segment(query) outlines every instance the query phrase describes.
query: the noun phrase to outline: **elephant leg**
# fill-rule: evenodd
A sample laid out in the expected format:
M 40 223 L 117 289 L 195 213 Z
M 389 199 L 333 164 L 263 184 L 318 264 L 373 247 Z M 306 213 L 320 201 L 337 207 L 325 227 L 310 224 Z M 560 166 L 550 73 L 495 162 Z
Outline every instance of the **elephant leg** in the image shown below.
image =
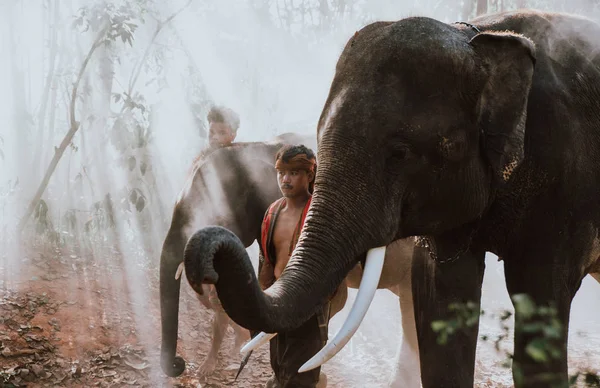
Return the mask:
M 195 292 L 194 293 L 196 297 L 201 303 L 202 305 L 208 309 L 212 309 L 212 306 L 209 299 L 210 285 L 203 285 L 202 287 L 205 293 L 201 295 Z
M 600 272 L 595 272 L 597 273 L 592 273 L 590 274 L 599 284 L 600 282 Z
M 570 260 L 559 260 L 564 264 L 557 264 L 558 260 L 547 257 L 548 260 L 523 260 L 524 257 L 505 258 L 505 275 L 507 287 L 515 308 L 515 321 L 514 352 L 512 370 L 516 388 L 525 387 L 529 388 L 546 387 L 568 387 L 567 348 L 569 320 L 572 299 L 580 285 L 584 275 L 566 263 Z M 542 313 L 541 308 L 546 308 L 551 305 L 556 308 L 554 313 Z M 535 305 L 534 310 L 530 303 L 523 302 L 523 294 L 526 294 Z M 566 253 L 554 257 L 568 257 Z
M 410 388 L 414 387 L 418 388 L 421 387 L 418 343 L 413 301 L 412 288 L 409 275 L 408 281 L 396 286 L 394 292 L 398 295 L 401 315 L 402 331 L 402 342 L 396 356 L 397 363 L 389 385 L 392 388 Z
M 219 350 L 223 341 L 229 322 L 229 318 L 225 312 L 219 311 L 215 311 L 212 323 L 212 341 L 210 350 L 204 362 L 199 369 L 199 374 L 202 376 L 206 376 L 212 374 L 216 368 Z
M 234 346 L 232 349 L 232 357 L 237 359 L 240 355 L 240 350 L 243 344 L 249 340 L 251 336 L 250 337 L 250 332 L 246 329 L 240 326 L 231 320 L 229 322 L 233 329 L 235 334 L 235 339 Z
M 476 349 L 479 325 L 481 290 L 485 265 L 483 252 L 475 254 L 470 252 L 463 253 L 457 260 L 440 265 L 432 259 L 425 248 L 416 247 L 413 255 L 412 278 L 412 286 L 419 355 L 421 370 L 426 372 L 421 374 L 423 388 L 456 387 L 473 387 Z M 434 331 L 432 326 L 443 326 L 444 322 L 460 322 L 455 331 L 448 334 L 444 341 L 443 335 Z M 470 306 L 470 320 L 465 322 L 458 319 L 458 314 L 450 308 L 457 304 L 461 306 Z

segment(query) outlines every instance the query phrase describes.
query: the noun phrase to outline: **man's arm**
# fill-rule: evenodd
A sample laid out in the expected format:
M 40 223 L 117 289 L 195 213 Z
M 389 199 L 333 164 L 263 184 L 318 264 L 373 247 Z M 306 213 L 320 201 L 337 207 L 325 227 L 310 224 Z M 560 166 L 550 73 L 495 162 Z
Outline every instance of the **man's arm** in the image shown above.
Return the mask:
M 259 253 L 258 279 L 262 290 L 264 290 L 271 286 L 275 282 L 274 268 L 271 263 L 267 260 L 265 258 L 261 247 Z

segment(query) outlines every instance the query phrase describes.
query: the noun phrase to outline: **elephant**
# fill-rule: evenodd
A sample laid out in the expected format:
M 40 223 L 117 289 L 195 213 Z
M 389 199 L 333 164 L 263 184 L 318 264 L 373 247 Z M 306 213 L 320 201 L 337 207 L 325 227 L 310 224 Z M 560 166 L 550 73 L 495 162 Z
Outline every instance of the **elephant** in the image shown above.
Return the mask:
M 207 227 L 197 230 L 188 241 L 184 262 L 188 283 L 196 290 L 204 283 L 214 284 L 228 316 L 245 328 L 271 333 L 293 329 L 315 313 L 321 301 L 333 292 L 359 261 L 369 267 L 377 248 L 410 236 L 416 236 L 411 272 L 416 326 L 423 387 L 472 387 L 473 383 L 485 252 L 492 252 L 503 260 L 507 290 L 515 307 L 515 331 L 512 370 L 515 387 L 568 386 L 567 345 L 570 305 L 586 274 L 598 277 L 600 250 L 600 203 L 597 199 L 600 186 L 600 67 L 599 24 L 580 16 L 527 9 L 483 15 L 466 22 L 450 23 L 416 15 L 395 21 L 370 23 L 351 36 L 339 56 L 327 98 L 317 124 L 318 164 L 313 197 L 299 241 L 281 278 L 263 293 L 254 276 L 248 277 L 248 261 L 237 238 L 225 229 Z M 535 309 L 516 309 L 526 294 L 533 304 L 556 312 L 558 328 L 546 342 L 555 349 L 540 363 L 528 347 L 540 338 L 527 324 L 542 322 Z M 431 324 L 456 317 L 451 305 L 465 305 L 470 301 L 474 307 L 473 323 L 459 328 L 442 343 Z
M 207 285 L 204 289 L 204 293 L 202 295 L 195 293 L 197 298 L 204 307 L 214 312 L 213 320 L 211 325 L 212 333 L 211 347 L 203 363 L 199 368 L 199 375 L 204 376 L 212 374 L 217 366 L 217 361 L 218 353 L 222 344 L 228 326 L 231 326 L 235 334 L 235 342 L 232 351 L 232 355 L 237 355 L 244 342 L 250 339 L 250 333 L 245 329 L 231 321 L 220 305 L 218 299 L 211 296 L 212 289 Z
M 316 149 L 316 137 L 285 133 L 268 142 L 235 143 L 231 146 L 206 153 L 195 160 L 186 184 L 175 204 L 170 228 L 163 245 L 160 267 L 160 296 L 162 327 L 161 365 L 166 374 L 173 377 L 181 374 L 184 368 L 178 369 L 174 358 L 177 340 L 180 282 L 178 268 L 183 259 L 183 250 L 191 232 L 206 225 L 219 225 L 233 231 L 247 249 L 255 239 L 260 239 L 260 227 L 265 212 L 270 204 L 281 197 L 274 166 L 276 152 L 285 144 L 303 144 Z M 403 340 L 397 355 L 402 361 L 401 366 L 390 376 L 393 382 L 406 387 L 419 387 L 419 368 L 416 331 L 414 323 L 410 282 L 410 257 L 414 248 L 414 241 L 410 238 L 391 243 L 387 251 L 382 275 L 378 284 L 378 289 L 388 289 L 398 296 L 402 317 Z M 209 298 L 210 287 L 205 283 L 196 296 L 205 307 L 215 311 L 212 326 L 211 348 L 200 368 L 200 374 L 209 375 L 216 367 L 217 355 L 230 319 L 220 307 L 218 302 Z M 347 287 L 359 288 L 363 269 L 358 264 L 349 273 L 332 302 L 331 318 L 344 307 L 347 297 Z M 236 342 L 233 351 L 239 350 L 242 340 L 247 338 L 238 325 L 232 323 L 236 336 Z M 398 259 L 394 256 L 402 256 L 404 260 Z

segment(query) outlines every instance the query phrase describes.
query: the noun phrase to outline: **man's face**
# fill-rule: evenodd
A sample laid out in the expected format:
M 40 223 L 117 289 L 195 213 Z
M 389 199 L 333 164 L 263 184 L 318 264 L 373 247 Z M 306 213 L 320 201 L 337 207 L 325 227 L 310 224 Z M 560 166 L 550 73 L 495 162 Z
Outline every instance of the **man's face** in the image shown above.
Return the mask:
M 209 142 L 211 146 L 215 147 L 226 146 L 231 145 L 235 138 L 235 134 L 232 130 L 227 124 L 219 122 L 211 122 L 209 128 Z
M 304 170 L 298 170 L 278 169 L 277 174 L 279 187 L 284 197 L 291 198 L 307 194 L 309 190 L 309 186 L 314 174 Z

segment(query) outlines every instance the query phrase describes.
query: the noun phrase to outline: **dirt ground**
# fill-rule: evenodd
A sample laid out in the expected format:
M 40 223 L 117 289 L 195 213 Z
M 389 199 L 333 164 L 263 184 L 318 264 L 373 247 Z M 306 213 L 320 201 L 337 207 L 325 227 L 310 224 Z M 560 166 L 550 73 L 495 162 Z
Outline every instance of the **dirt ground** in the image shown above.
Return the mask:
M 256 351 L 237 381 L 233 381 L 240 362 L 240 355 L 232 355 L 233 330 L 229 328 L 219 356 L 219 363 L 216 372 L 206 379 L 199 378 L 197 371 L 209 349 L 211 312 L 202 307 L 185 284 L 180 298 L 179 353 L 187 362 L 187 369 L 179 379 L 165 378 L 158 364 L 160 342 L 160 316 L 158 300 L 158 271 L 112 248 L 93 254 L 54 249 L 29 249 L 22 250 L 19 268 L 5 264 L 0 270 L 0 382 L 2 387 L 223 387 L 262 387 L 271 374 L 266 346 Z M 385 387 L 395 363 L 395 350 L 401 337 L 397 298 L 385 291 L 376 297 L 375 306 L 349 345 L 322 369 L 328 376 L 329 387 Z M 511 387 L 509 369 L 502 367 L 502 355 L 488 356 L 493 353 L 492 344 L 480 344 L 477 365 L 477 387 Z M 583 368 L 600 364 L 594 346 L 600 343 L 596 337 L 584 341 L 590 347 L 575 358 L 575 366 Z M 351 299 L 345 309 L 331 322 L 330 335 L 336 334 L 351 304 Z M 482 322 L 481 332 L 490 336 L 495 334 L 491 323 Z M 503 341 L 504 346 L 511 347 L 508 339 Z M 393 312 L 382 314 L 382 309 Z

